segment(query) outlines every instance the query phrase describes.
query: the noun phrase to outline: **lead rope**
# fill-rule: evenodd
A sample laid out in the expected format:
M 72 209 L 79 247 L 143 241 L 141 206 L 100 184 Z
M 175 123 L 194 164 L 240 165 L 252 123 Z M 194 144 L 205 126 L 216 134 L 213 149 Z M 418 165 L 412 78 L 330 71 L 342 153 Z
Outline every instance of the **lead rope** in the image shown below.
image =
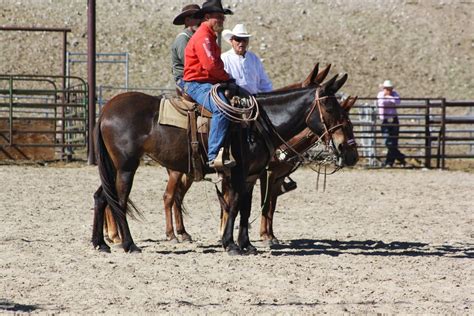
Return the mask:
M 263 210 L 265 204 L 266 204 L 268 196 L 269 186 L 269 180 L 270 176 L 268 170 L 268 165 L 266 168 L 266 172 L 267 178 L 266 182 L 265 197 L 263 203 L 261 201 L 261 206 L 260 210 L 258 214 L 261 214 Z M 257 219 L 259 215 L 256 215 L 254 219 L 249 223 L 250 225 L 254 223 Z

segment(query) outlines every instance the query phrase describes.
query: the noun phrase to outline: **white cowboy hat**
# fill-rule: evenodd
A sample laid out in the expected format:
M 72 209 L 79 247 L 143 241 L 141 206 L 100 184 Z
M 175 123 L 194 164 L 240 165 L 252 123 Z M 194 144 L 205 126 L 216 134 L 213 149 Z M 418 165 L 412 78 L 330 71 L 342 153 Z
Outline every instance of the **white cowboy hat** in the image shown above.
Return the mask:
M 385 80 L 382 85 L 383 88 L 394 88 L 394 86 L 392 82 L 390 81 L 392 80 Z
M 248 33 L 244 24 L 236 24 L 232 31 L 227 29 L 222 32 L 222 36 L 224 39 L 225 40 L 230 43 L 230 41 L 233 36 L 238 37 L 247 38 L 252 36 L 252 35 Z

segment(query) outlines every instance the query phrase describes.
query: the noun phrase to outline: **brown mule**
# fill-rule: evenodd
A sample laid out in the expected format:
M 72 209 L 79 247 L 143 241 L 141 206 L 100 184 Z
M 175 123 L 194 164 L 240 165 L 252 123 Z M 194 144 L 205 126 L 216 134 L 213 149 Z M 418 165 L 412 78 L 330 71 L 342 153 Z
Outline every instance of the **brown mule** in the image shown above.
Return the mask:
M 293 137 L 308 126 L 314 134 L 323 135 L 325 130 L 333 130 L 331 137 L 336 145 L 336 149 L 344 162 L 349 165 L 354 164 L 357 160 L 357 150 L 345 144 L 346 132 L 344 128 L 333 128 L 341 125 L 340 121 L 343 119 L 342 108 L 333 94 L 346 82 L 347 76 L 343 76 L 340 80 L 333 78 L 321 86 L 264 94 L 256 96 L 261 108 L 262 118 L 261 122 L 265 127 L 262 132 L 254 128 L 250 130 L 254 140 L 250 145 L 248 157 L 253 157 L 248 162 L 249 166 L 248 170 L 250 175 L 258 175 L 262 172 L 273 153 L 261 134 L 265 132 L 275 148 Z M 239 244 L 240 250 L 255 251 L 248 238 L 248 219 L 250 212 L 251 195 L 254 183 L 246 183 L 243 188 L 238 186 L 243 182 L 234 183 L 224 178 L 223 185 L 226 203 L 225 208 L 228 212 L 229 216 L 223 237 L 223 245 L 229 253 L 237 249 L 233 242 L 232 229 L 237 211 L 241 211 L 241 219 L 239 235 Z M 93 244 L 100 249 L 105 246 L 97 236 L 99 224 L 103 224 L 103 212 L 105 208 L 100 197 L 110 192 L 110 183 L 105 182 L 108 188 L 104 184 L 104 176 L 102 176 L 103 184 L 97 192 L 96 211 L 97 218 L 94 222 Z M 120 233 L 124 240 L 123 244 L 125 250 L 129 250 L 134 245 L 128 230 L 128 226 L 122 222 L 127 212 L 117 212 L 117 208 L 111 207 L 115 220 L 122 220 L 118 225 Z M 111 206 L 118 206 L 113 196 L 106 199 Z M 155 143 L 151 153 L 156 155 L 157 150 Z M 168 161 L 165 156 L 162 163 L 166 166 Z M 171 169 L 186 172 L 182 169 L 174 167 Z M 128 175 L 135 170 L 132 163 L 132 167 Z M 155 138 L 154 132 L 147 131 Z M 182 160 L 181 166 L 186 165 Z M 240 195 L 237 199 L 232 196 Z M 125 180 L 131 180 L 125 176 Z M 135 96 L 144 97 L 140 94 Z M 122 205 L 124 200 L 122 196 Z M 234 187 L 238 188 L 237 192 Z
M 275 211 L 278 197 L 286 192 L 284 186 L 285 177 L 296 171 L 300 164 L 300 161 L 297 156 L 302 154 L 309 148 L 314 145 L 319 138 L 317 135 L 311 134 L 308 130 L 304 130 L 303 132 L 293 138 L 289 143 L 295 152 L 290 151 L 283 161 L 275 157 L 269 162 L 268 171 L 260 175 L 261 203 L 262 211 L 260 225 L 260 237 L 270 245 L 280 243 L 275 236 L 273 229 L 273 224 Z M 341 106 L 347 114 L 358 98 L 347 98 Z M 352 135 L 352 125 L 349 125 L 347 133 Z M 347 116 L 345 124 L 351 124 Z M 355 142 L 353 146 L 355 147 Z
M 168 182 L 163 197 L 166 222 L 165 234 L 168 241 L 176 242 L 181 241 L 188 242 L 192 241 L 192 237 L 186 230 L 184 225 L 182 208 L 184 196 L 189 189 L 193 182 L 193 177 L 187 175 L 183 172 L 172 170 L 168 168 Z M 274 91 L 282 91 L 295 89 L 312 85 L 319 85 L 328 75 L 331 65 L 327 65 L 324 69 L 319 72 L 319 63 L 317 63 L 305 80 L 301 83 L 292 84 Z M 121 243 L 118 230 L 113 220 L 109 207 L 107 206 L 104 227 L 104 231 L 109 241 L 117 244 Z M 221 217 L 220 231 L 222 236 L 227 218 L 227 211 Z M 273 183 L 270 182 L 269 187 L 273 190 Z M 262 215 L 262 220 L 267 217 Z M 175 222 L 173 223 L 173 214 Z

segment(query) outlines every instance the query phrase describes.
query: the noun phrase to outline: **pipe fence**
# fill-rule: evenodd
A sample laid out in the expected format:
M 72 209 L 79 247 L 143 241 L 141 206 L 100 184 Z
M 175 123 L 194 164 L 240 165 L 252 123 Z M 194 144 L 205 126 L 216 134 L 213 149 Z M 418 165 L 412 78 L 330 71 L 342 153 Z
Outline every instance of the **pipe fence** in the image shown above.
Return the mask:
M 78 77 L 19 75 L 0 75 L 0 158 L 13 159 L 30 159 L 24 151 L 25 148 L 45 147 L 55 149 L 55 159 L 70 159 L 76 156 L 76 151 L 82 152 L 89 147 L 88 96 L 87 82 Z M 401 98 L 401 103 L 397 108 L 400 128 L 399 141 L 399 149 L 420 167 L 435 168 L 445 168 L 447 159 L 474 159 L 474 101 L 449 101 L 442 98 Z M 354 126 L 354 132 L 362 159 L 361 163 L 369 167 L 379 167 L 386 156 L 386 148 L 381 130 L 382 121 L 379 117 L 376 98 L 359 98 L 349 114 Z M 116 86 L 98 86 L 98 92 L 96 117 L 104 104 L 114 95 L 128 91 L 139 91 L 154 95 L 175 93 L 175 89 L 164 88 L 117 87 Z M 62 89 L 62 82 L 67 80 L 70 84 L 66 89 Z
M 409 159 L 413 159 L 419 165 L 429 168 L 435 166 L 439 168 L 445 168 L 447 159 L 469 159 L 474 158 L 474 101 L 448 101 L 443 98 L 401 98 L 401 104 L 397 106 L 397 110 L 400 128 L 399 141 L 399 148 Z M 381 130 L 382 122 L 379 115 L 376 98 L 359 98 L 351 111 L 350 116 L 353 123 L 355 136 L 358 141 L 361 156 L 366 159 L 366 165 L 373 167 L 380 166 L 386 155 L 386 148 Z
M 11 75 L 0 75 L 0 159 L 52 160 L 61 159 L 71 159 L 75 148 L 85 148 L 87 144 L 86 140 L 87 118 L 87 83 L 79 77 L 67 77 L 67 79 L 75 83 L 66 89 L 62 89 L 63 76 Z

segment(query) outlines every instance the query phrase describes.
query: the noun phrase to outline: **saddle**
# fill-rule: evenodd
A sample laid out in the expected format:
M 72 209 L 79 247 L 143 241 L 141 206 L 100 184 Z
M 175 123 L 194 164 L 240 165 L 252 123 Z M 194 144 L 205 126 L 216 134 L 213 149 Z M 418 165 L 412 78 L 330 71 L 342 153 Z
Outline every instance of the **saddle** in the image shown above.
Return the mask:
M 163 95 L 160 107 L 160 111 L 158 120 L 158 124 L 175 126 L 183 129 L 187 129 L 188 133 L 188 142 L 190 146 L 190 156 L 188 170 L 194 177 L 194 181 L 198 181 L 202 180 L 204 176 L 203 169 L 203 159 L 200 151 L 198 134 L 208 133 L 210 125 L 210 120 L 213 114 L 207 110 L 180 89 L 176 88 L 177 96 Z M 226 89 L 224 93 L 228 99 L 234 101 L 236 96 L 236 91 L 231 91 Z M 218 153 L 222 156 L 222 152 Z M 227 149 L 226 153 L 230 152 Z
M 160 105 L 160 112 L 158 118 L 158 124 L 172 126 L 187 130 L 190 156 L 188 160 L 190 163 L 188 167 L 189 172 L 193 174 L 195 182 L 203 179 L 204 175 L 203 170 L 203 160 L 199 148 L 198 133 L 208 133 L 212 114 L 202 106 L 198 104 L 188 96 L 181 96 L 163 95 Z

